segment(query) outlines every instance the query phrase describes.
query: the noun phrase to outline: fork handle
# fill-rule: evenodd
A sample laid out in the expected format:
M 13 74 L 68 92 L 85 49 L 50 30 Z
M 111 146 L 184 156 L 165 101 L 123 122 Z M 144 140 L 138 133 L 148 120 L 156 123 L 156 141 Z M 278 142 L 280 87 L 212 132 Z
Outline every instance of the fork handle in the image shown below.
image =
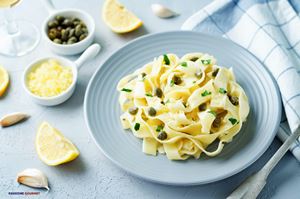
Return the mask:
M 272 170 L 288 150 L 293 142 L 300 136 L 300 127 L 298 127 L 296 131 L 288 137 L 288 138 L 271 158 L 260 171 L 254 174 L 249 177 L 238 187 L 226 198 L 229 199 L 243 199 L 241 198 L 250 199 L 255 199 L 259 194 L 265 185 L 266 184 L 266 180 L 268 176 Z

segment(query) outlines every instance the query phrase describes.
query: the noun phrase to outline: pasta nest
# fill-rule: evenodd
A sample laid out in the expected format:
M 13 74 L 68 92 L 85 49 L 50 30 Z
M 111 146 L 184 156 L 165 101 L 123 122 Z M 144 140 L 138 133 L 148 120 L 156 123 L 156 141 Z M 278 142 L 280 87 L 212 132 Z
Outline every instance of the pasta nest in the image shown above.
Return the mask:
M 143 152 L 147 154 L 154 155 L 158 152 L 167 155 L 168 159 L 175 160 L 184 160 L 192 156 L 197 159 L 204 153 L 209 156 L 217 156 L 222 150 L 225 143 L 231 142 L 234 136 L 240 131 L 242 124 L 246 119 L 250 109 L 248 99 L 243 89 L 236 81 L 232 68 L 230 69 L 216 65 L 216 60 L 213 56 L 202 53 L 189 53 L 180 58 L 174 54 L 168 54 L 162 55 L 156 58 L 151 62 L 138 69 L 133 73 L 121 78 L 116 89 L 120 92 L 119 101 L 123 113 L 120 117 L 122 125 L 124 129 L 131 129 L 133 135 L 143 140 Z M 208 150 L 207 147 L 213 143 L 218 145 L 212 150 Z

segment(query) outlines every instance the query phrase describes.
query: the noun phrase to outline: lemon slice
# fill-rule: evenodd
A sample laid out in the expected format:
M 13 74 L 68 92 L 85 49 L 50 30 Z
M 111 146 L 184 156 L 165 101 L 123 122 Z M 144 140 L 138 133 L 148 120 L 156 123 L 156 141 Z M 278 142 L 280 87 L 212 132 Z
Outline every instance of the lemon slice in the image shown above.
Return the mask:
M 132 31 L 138 28 L 143 24 L 141 20 L 135 16 L 132 12 L 129 11 L 122 5 L 116 0 L 106 0 L 103 7 L 103 19 L 104 21 L 112 30 L 113 31 L 117 33 L 124 33 Z
M 66 138 L 56 129 L 52 127 L 49 123 L 45 122 L 43 122 L 39 127 L 35 143 L 37 152 L 39 157 L 42 161 L 48 165 L 53 166 L 54 166 L 68 162 L 74 160 L 79 154 L 79 152 L 72 142 L 70 141 Z
M 9 84 L 9 76 L 7 71 L 1 66 L 0 67 L 0 96 L 2 96 L 5 92 Z

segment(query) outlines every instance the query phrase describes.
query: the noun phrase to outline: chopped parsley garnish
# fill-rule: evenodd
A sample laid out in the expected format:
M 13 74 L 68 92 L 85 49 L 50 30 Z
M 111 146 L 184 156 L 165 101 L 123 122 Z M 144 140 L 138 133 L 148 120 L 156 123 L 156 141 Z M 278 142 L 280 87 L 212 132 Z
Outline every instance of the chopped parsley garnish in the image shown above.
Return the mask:
M 197 81 L 193 81 L 194 85 L 196 82 Z
M 166 65 L 170 65 L 170 61 L 167 55 L 165 54 L 162 56 L 164 57 L 164 61 Z
M 169 98 L 165 103 L 165 104 L 170 103 L 170 102 Z
M 149 97 L 153 97 L 153 95 L 149 93 L 144 94 Z
M 212 94 L 210 93 L 212 92 L 205 90 L 202 94 L 201 92 L 201 96 L 204 97 Z
M 156 131 L 159 132 L 163 130 L 164 126 L 160 125 L 158 127 L 157 125 Z
M 230 121 L 232 125 L 233 125 L 237 123 L 237 119 L 233 118 L 229 118 L 228 120 Z
M 173 79 L 172 79 L 170 83 L 171 88 L 173 86 L 174 86 L 175 83 Z
M 187 62 L 183 62 L 182 61 L 181 66 L 186 67 L 187 67 Z
M 219 88 L 219 93 L 224 94 L 228 93 L 227 92 L 224 88 Z
M 129 92 L 133 91 L 130 89 L 124 88 L 120 91 Z
M 211 60 L 209 59 L 207 60 L 201 60 L 202 64 L 207 65 L 211 64 Z
M 208 113 L 210 113 L 214 115 L 216 118 L 217 113 L 216 112 L 211 110 L 212 111 L 208 111 Z
M 134 129 L 137 131 L 140 129 L 140 124 L 139 123 L 135 123 Z

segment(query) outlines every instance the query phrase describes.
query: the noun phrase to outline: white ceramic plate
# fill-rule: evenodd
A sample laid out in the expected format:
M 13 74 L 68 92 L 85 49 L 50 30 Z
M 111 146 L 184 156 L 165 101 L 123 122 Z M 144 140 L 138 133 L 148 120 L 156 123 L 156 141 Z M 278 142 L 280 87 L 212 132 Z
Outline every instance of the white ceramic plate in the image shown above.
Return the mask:
M 158 183 L 177 185 L 192 185 L 208 183 L 226 178 L 244 169 L 258 159 L 270 145 L 275 135 L 280 122 L 281 106 L 278 90 L 270 74 L 262 64 L 251 54 L 241 47 L 225 39 L 188 31 L 173 31 L 149 35 L 136 39 L 114 53 L 107 59 L 94 75 L 90 82 L 86 93 L 84 107 L 86 122 L 93 138 L 103 153 L 118 166 L 139 177 Z M 238 82 L 243 87 L 249 98 L 251 110 L 247 121 L 240 132 L 231 143 L 227 144 L 221 154 L 213 158 L 202 156 L 199 160 L 191 159 L 184 161 L 169 161 L 165 155 L 152 156 L 146 155 L 142 152 L 142 141 L 133 136 L 131 132 L 123 130 L 119 118 L 121 112 L 118 101 L 117 83 L 121 78 L 147 63 L 153 60 L 153 58 L 166 53 L 174 53 L 180 56 L 190 52 L 204 52 L 214 55 L 221 66 L 233 67 Z

